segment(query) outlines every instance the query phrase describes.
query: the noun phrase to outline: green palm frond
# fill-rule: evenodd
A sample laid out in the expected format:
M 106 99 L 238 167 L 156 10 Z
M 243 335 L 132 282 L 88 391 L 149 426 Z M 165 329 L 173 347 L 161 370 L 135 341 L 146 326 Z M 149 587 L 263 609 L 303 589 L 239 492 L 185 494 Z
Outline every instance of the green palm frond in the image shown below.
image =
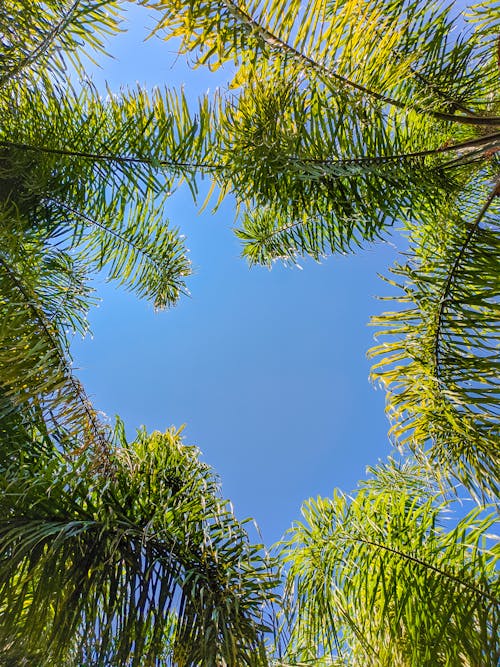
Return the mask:
M 0 192 L 1 243 L 0 264 L 0 415 L 2 432 L 7 433 L 12 415 L 19 415 L 52 435 L 66 453 L 93 445 L 99 450 L 108 448 L 106 431 L 73 371 L 68 344 L 68 331 L 87 332 L 86 312 L 93 301 L 88 282 L 91 273 L 105 269 L 112 278 L 163 309 L 176 303 L 180 295 L 187 292 L 185 281 L 191 270 L 182 236 L 164 220 L 165 203 L 173 187 L 184 179 L 196 197 L 198 171 L 209 159 L 212 145 L 209 103 L 203 98 L 193 113 L 183 94 L 157 90 L 150 95 L 139 89 L 102 98 L 89 83 L 78 90 L 65 79 L 64 59 L 77 70 L 83 57 L 102 50 L 105 37 L 117 29 L 117 2 L 99 2 L 49 3 L 29 7 L 24 2 L 8 2 L 2 15 L 1 69 Z
M 14 82 L 26 84 L 26 79 L 35 82 L 38 78 L 48 82 L 52 76 L 57 78 L 65 76 L 68 64 L 79 70 L 84 57 L 91 59 L 94 54 L 105 52 L 104 43 L 109 36 L 117 33 L 119 29 L 120 14 L 118 10 L 120 3 L 112 0 L 49 0 L 41 3 L 24 0 L 4 0 L 0 17 L 0 88 L 6 84 Z
M 243 253 L 254 263 L 270 264 L 275 259 L 293 260 L 296 255 L 308 255 L 317 258 L 336 251 L 346 251 L 352 246 L 381 235 L 386 228 L 398 220 L 407 224 L 413 219 L 424 220 L 458 193 L 487 155 L 498 147 L 500 134 L 494 132 L 448 145 L 449 134 L 424 126 L 420 130 L 393 122 L 372 108 L 363 113 L 367 122 L 360 122 L 359 110 L 349 104 L 341 104 L 324 88 L 317 88 L 292 77 L 288 81 L 253 81 L 234 103 L 220 112 L 221 122 L 220 148 L 223 152 L 226 167 L 223 172 L 225 189 L 234 193 L 243 210 L 242 227 L 236 233 L 244 242 Z M 460 169 L 468 159 L 469 172 Z
M 72 371 L 66 336 L 68 327 L 83 334 L 86 329 L 86 313 L 92 302 L 92 293 L 86 283 L 84 268 L 69 254 L 55 247 L 46 247 L 43 242 L 43 233 L 29 228 L 24 218 L 17 218 L 15 208 L 9 204 L 2 212 L 0 264 L 0 388 L 2 396 L 0 411 L 0 423 L 5 430 L 9 413 L 21 409 L 37 423 L 43 418 L 53 430 L 68 429 L 74 435 L 78 433 L 82 443 L 87 440 L 99 441 L 104 438 L 104 430 L 81 385 Z
M 497 133 L 442 148 L 447 135 L 427 130 L 416 134 L 408 128 L 388 121 L 385 115 L 373 109 L 362 111 L 366 122 L 360 122 L 359 111 L 354 104 L 339 102 L 329 90 L 301 81 L 300 76 L 292 76 L 287 80 L 252 81 L 236 101 L 220 111 L 221 123 L 220 149 L 224 152 L 226 188 L 234 193 L 243 207 L 243 228 L 236 233 L 245 242 L 244 253 L 251 261 L 268 264 L 275 259 L 292 259 L 296 255 L 310 255 L 316 258 L 335 251 L 343 251 L 365 239 L 373 239 L 396 220 L 409 220 L 417 211 L 421 214 L 455 192 L 463 180 L 455 169 L 444 171 L 440 166 L 452 156 L 476 144 L 480 154 L 497 137 Z
M 186 179 L 195 194 L 197 164 L 193 164 L 193 155 L 209 151 L 209 110 L 206 100 L 202 100 L 196 113 L 191 114 L 182 95 L 155 93 L 151 98 L 141 90 L 102 100 L 90 86 L 77 95 L 67 91 L 64 98 L 54 89 L 41 93 L 34 91 L 13 95 L 6 106 L 9 111 L 0 144 L 10 165 L 18 166 L 16 173 L 38 206 L 36 210 L 37 224 L 52 225 L 59 236 L 65 234 L 90 257 L 99 268 L 109 263 L 111 275 L 153 301 L 160 308 L 173 304 L 185 289 L 185 278 L 191 271 L 179 235 L 168 227 L 163 218 L 164 203 L 176 179 Z
M 451 471 L 473 492 L 499 496 L 498 471 L 500 467 L 499 437 L 500 377 L 498 322 L 500 318 L 499 302 L 500 279 L 498 216 L 500 212 L 497 185 L 489 193 L 483 185 L 482 196 L 477 193 L 477 184 L 472 183 L 468 196 L 466 192 L 437 215 L 427 226 L 415 229 L 413 235 L 413 254 L 404 265 L 398 264 L 393 270 L 395 278 L 390 281 L 401 293 L 394 299 L 402 305 L 400 310 L 373 318 L 372 323 L 381 328 L 377 335 L 383 341 L 369 352 L 377 361 L 372 370 L 372 378 L 384 384 L 388 391 L 388 412 L 393 424 L 391 432 L 397 442 L 421 451 L 425 449 L 431 460 L 441 464 L 443 470 Z
M 475 509 L 448 530 L 443 527 L 448 505 L 421 479 L 421 471 L 406 465 L 400 470 L 392 464 L 381 469 L 384 479 L 382 486 L 376 481 L 380 469 L 375 469 L 375 481 L 365 482 L 352 498 L 337 492 L 332 499 L 311 499 L 303 507 L 304 522 L 295 524 L 282 548 L 282 554 L 289 567 L 287 588 L 292 602 L 292 627 L 286 664 L 323 664 L 327 655 L 343 664 L 383 666 L 444 665 L 449 667 L 481 664 L 493 667 L 499 658 L 498 629 L 500 618 L 500 593 L 496 568 L 499 556 L 498 547 L 492 545 L 488 533 L 495 521 L 495 512 Z
M 482 51 L 481 35 L 452 39 L 454 20 L 452 7 L 436 3 L 394 1 L 389 3 L 342 1 L 240 3 L 224 0 L 220 2 L 144 3 L 163 13 L 156 30 L 167 39 L 182 38 L 181 52 L 194 52 L 199 62 L 215 67 L 233 59 L 237 66 L 231 85 L 236 92 L 221 98 L 214 121 L 218 127 L 214 177 L 223 195 L 230 192 L 236 196 L 244 227 L 237 232 L 244 242 L 244 254 L 254 263 L 270 264 L 275 259 L 293 260 L 297 255 L 312 255 L 314 259 L 376 237 L 397 219 L 405 222 L 440 206 L 464 181 L 459 171 L 440 167 L 477 143 L 476 160 L 486 155 L 488 142 L 498 142 L 499 119 L 494 116 L 498 103 L 496 70 Z M 468 124 L 491 126 L 489 139 Z
M 292 63 L 301 67 L 306 76 L 320 76 L 341 96 L 353 94 L 396 109 L 415 110 L 442 120 L 452 120 L 474 124 L 495 124 L 491 121 L 476 117 L 469 109 L 456 116 L 453 111 L 476 103 L 478 94 L 483 95 L 486 90 L 495 90 L 496 83 L 491 62 L 484 66 L 476 57 L 475 50 L 480 39 L 472 36 L 449 45 L 447 39 L 454 28 L 453 6 L 437 2 L 395 0 L 382 5 L 374 0 L 344 0 L 340 1 L 312 0 L 307 3 L 284 0 L 244 2 L 225 0 L 214 2 L 203 0 L 187 3 L 144 0 L 143 4 L 156 9 L 162 14 L 156 29 L 165 39 L 180 38 L 182 53 L 194 52 L 197 62 L 215 68 L 229 60 L 245 68 L 267 58 L 281 60 L 285 68 Z M 245 76 L 237 73 L 235 80 L 240 84 Z M 460 69 L 461 79 L 457 84 L 457 69 Z
M 19 641 L 28 650 L 40 649 L 39 665 L 202 665 L 266 665 L 263 637 L 269 628 L 263 607 L 274 599 L 275 578 L 259 545 L 251 545 L 242 524 L 236 521 L 227 503 L 220 498 L 216 479 L 208 465 L 199 462 L 199 450 L 183 445 L 178 431 L 171 429 L 164 434 L 140 432 L 133 443 L 126 443 L 120 423 L 117 429 L 118 446 L 107 453 L 97 473 L 95 456 L 84 455 L 75 466 L 68 466 L 56 451 L 27 466 L 15 461 L 3 473 L 0 579 L 0 607 L 3 615 L 2 642 L 14 648 Z

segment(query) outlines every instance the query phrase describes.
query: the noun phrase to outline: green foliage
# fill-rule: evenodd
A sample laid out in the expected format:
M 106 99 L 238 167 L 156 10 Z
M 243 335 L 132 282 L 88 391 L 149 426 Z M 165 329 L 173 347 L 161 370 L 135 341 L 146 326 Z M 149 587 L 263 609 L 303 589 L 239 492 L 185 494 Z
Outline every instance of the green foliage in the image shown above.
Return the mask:
M 453 3 L 394 0 L 382 3 L 373 0 L 249 1 L 227 0 L 143 1 L 159 12 L 156 32 L 166 39 L 181 39 L 181 52 L 192 55 L 196 64 L 215 68 L 231 62 L 235 69 L 230 93 L 220 99 L 217 114 L 217 147 L 222 165 L 213 175 L 223 195 L 233 192 L 240 209 L 239 235 L 248 262 L 270 265 L 277 259 L 294 264 L 302 254 L 317 260 L 387 234 L 388 227 L 397 224 L 410 232 L 412 254 L 394 268 L 403 293 L 395 296 L 397 312 L 374 319 L 388 337 L 370 353 L 378 358 L 372 374 L 389 388 L 388 409 L 393 422 L 391 433 L 397 444 L 408 446 L 441 466 L 443 476 L 459 478 L 472 493 L 498 498 L 498 305 L 499 285 L 497 208 L 500 138 L 498 79 L 498 2 L 481 3 L 469 9 L 460 23 Z
M 107 38 L 119 30 L 121 3 L 105 0 L 35 3 L 4 1 L 0 18 L 0 598 L 0 664 L 37 666 L 130 665 L 233 667 L 269 664 L 265 638 L 273 628 L 272 608 L 279 580 L 261 546 L 252 544 L 220 494 L 213 474 L 175 429 L 126 441 L 120 421 L 113 435 L 102 422 L 72 370 L 67 333 L 87 331 L 87 310 L 95 302 L 89 280 L 100 271 L 160 309 L 174 305 L 185 292 L 190 266 L 181 236 L 165 222 L 164 209 L 172 188 L 184 181 L 196 200 L 199 176 L 208 174 L 221 200 L 230 193 L 236 198 L 243 253 L 251 263 L 295 262 L 302 254 L 318 259 L 384 236 L 393 224 L 403 226 L 411 239 L 407 256 L 394 267 L 395 309 L 373 320 L 380 328 L 373 377 L 387 387 L 393 440 L 414 450 L 422 465 L 380 466 L 352 498 L 342 494 L 306 502 L 303 522 L 293 528 L 279 553 L 288 570 L 281 642 L 288 648 L 273 664 L 408 666 L 497 665 L 499 658 L 498 548 L 492 545 L 493 510 L 480 507 L 443 529 L 449 506 L 423 471 L 448 482 L 458 477 L 473 495 L 499 497 L 498 405 L 499 187 L 498 2 L 479 3 L 468 11 L 469 32 L 458 32 L 453 5 L 417 0 L 273 0 L 242 2 L 235 0 L 142 0 L 158 13 L 157 34 L 181 40 L 181 51 L 212 70 L 226 64 L 234 69 L 228 92 L 190 108 L 182 92 L 136 89 L 101 96 L 85 79 L 85 61 L 104 51 Z
M 485 91 L 474 69 L 478 64 L 482 64 L 483 86 L 494 87 L 495 65 L 491 60 L 486 64 L 477 59 L 475 50 L 483 33 L 450 44 L 449 38 L 455 20 L 453 5 L 419 0 L 392 0 L 381 5 L 374 0 L 312 0 L 304 4 L 299 0 L 254 1 L 250 2 L 193 0 L 189 2 L 143 0 L 142 4 L 158 9 L 162 15 L 155 30 L 166 39 L 180 38 L 182 53 L 194 53 L 197 64 L 207 64 L 214 69 L 229 60 L 240 66 L 234 82 L 241 85 L 248 77 L 248 70 L 270 60 L 278 62 L 284 71 L 292 64 L 300 67 L 306 77 L 318 76 L 331 86 L 339 97 L 354 96 L 363 106 L 372 101 L 385 103 L 397 109 L 418 109 L 427 115 L 436 115 L 475 104 Z M 456 76 L 466 71 L 463 80 Z
M 443 172 L 439 165 L 448 160 L 447 153 L 455 155 L 464 139 L 484 141 L 474 129 L 467 129 L 462 123 L 494 125 L 494 119 L 481 117 L 464 105 L 483 107 L 485 91 L 496 91 L 496 70 L 491 60 L 484 64 L 476 52 L 479 37 L 448 44 L 453 22 L 450 7 L 442 8 L 439 3 L 405 2 L 327 2 L 319 0 L 310 3 L 277 1 L 264 3 L 210 2 L 144 2 L 161 13 L 156 32 L 167 39 L 181 38 L 181 52 L 193 53 L 197 63 L 216 67 L 232 60 L 237 68 L 231 84 L 236 92 L 222 99 L 218 116 L 218 145 L 221 167 L 214 175 L 223 193 L 234 193 L 243 212 L 240 236 L 245 242 L 244 253 L 252 263 L 270 264 L 277 259 L 294 260 L 303 253 L 318 258 L 375 237 L 396 220 L 407 221 L 445 203 L 465 181 L 453 171 Z
M 36 84 L 45 84 L 52 78 L 64 78 L 68 63 L 78 71 L 82 71 L 82 59 L 91 59 L 99 53 L 104 53 L 104 43 L 109 36 L 117 33 L 119 29 L 120 14 L 118 8 L 121 3 L 113 0 L 82 0 L 62 2 L 58 0 L 47 0 L 42 3 L 35 3 L 28 0 L 3 0 L 0 17 L 1 51 L 0 70 L 0 88 L 13 81 L 24 86 L 27 79 Z
M 37 665 L 214 665 L 250 665 L 265 664 L 263 633 L 269 630 L 264 607 L 273 601 L 276 581 L 260 545 L 251 545 L 242 524 L 236 521 L 227 502 L 220 498 L 217 481 L 209 467 L 199 461 L 199 450 L 182 444 L 180 432 L 172 429 L 163 434 L 139 432 L 136 440 L 128 444 L 118 421 L 113 448 L 96 453 L 86 452 L 72 465 L 56 451 L 31 440 L 2 460 L 0 548 L 0 607 L 3 616 L 1 635 L 3 647 L 37 656 Z
M 453 472 L 472 490 L 479 494 L 484 491 L 499 494 L 498 472 L 500 465 L 498 408 L 500 392 L 498 305 L 500 267 L 499 255 L 498 196 L 470 192 L 463 192 L 462 201 L 469 203 L 457 212 L 454 203 L 438 213 L 442 218 L 430 219 L 427 226 L 414 229 L 412 237 L 413 247 L 407 263 L 393 268 L 394 279 L 389 282 L 399 289 L 401 309 L 373 319 L 373 324 L 383 329 L 376 335 L 384 341 L 370 351 L 378 359 L 373 369 L 373 377 L 388 387 L 388 411 L 393 423 L 392 433 L 397 441 L 421 450 L 429 444 L 428 455 L 445 475 Z M 478 204 L 485 198 L 486 204 L 478 211 Z
M 196 117 L 190 115 L 184 98 L 157 91 L 151 97 L 141 90 L 110 94 L 104 101 L 88 84 L 78 93 L 55 87 L 32 91 L 14 92 L 2 101 L 6 114 L 1 141 L 6 177 L 20 182 L 24 205 L 36 225 L 50 229 L 51 237 L 63 238 L 85 258 L 91 269 L 109 266 L 109 275 L 132 288 L 161 308 L 172 305 L 184 289 L 184 278 L 189 272 L 189 263 L 185 257 L 181 241 L 175 231 L 170 230 L 163 219 L 163 208 L 175 176 L 188 178 L 192 189 L 197 188 L 191 171 L 184 168 L 190 153 L 203 149 L 205 138 L 196 132 L 200 124 Z M 206 117 L 208 113 L 206 102 L 201 102 L 198 116 Z M 13 206 L 17 203 L 12 192 L 6 192 L 5 197 Z M 168 179 L 160 172 L 167 165 L 172 175 Z
M 191 113 L 182 94 L 156 91 L 151 95 L 140 89 L 101 98 L 89 83 L 76 90 L 66 81 L 54 82 L 56 70 L 63 77 L 60 51 L 63 45 L 71 55 L 84 29 L 84 17 L 94 27 L 86 46 L 95 47 L 113 23 L 111 2 L 106 13 L 102 3 L 77 3 L 65 11 L 55 2 L 62 21 L 60 28 L 46 34 L 43 54 L 30 57 L 30 45 L 7 40 L 0 47 L 0 56 L 6 68 L 15 55 L 20 61 L 15 75 L 4 76 L 0 106 L 2 125 L 0 132 L 0 386 L 5 402 L 0 405 L 0 418 L 18 405 L 45 422 L 45 427 L 59 434 L 66 430 L 73 441 L 76 435 L 82 446 L 107 436 L 72 369 L 67 340 L 68 331 L 87 332 L 86 313 L 92 302 L 89 280 L 96 271 L 107 271 L 107 275 L 163 309 L 174 304 L 187 290 L 185 282 L 191 268 L 181 235 L 164 220 L 164 207 L 174 183 L 185 179 L 195 196 L 197 187 L 193 156 L 209 152 L 209 105 L 202 99 L 196 113 Z M 17 30 L 45 34 L 52 9 L 35 9 L 27 16 L 15 5 L 11 19 L 18 20 Z
M 295 523 L 282 547 L 281 555 L 288 567 L 287 586 L 291 627 L 287 654 L 283 663 L 325 665 L 329 664 L 389 666 L 429 666 L 497 665 L 500 654 L 498 631 L 500 620 L 500 592 L 496 570 L 500 553 L 488 535 L 497 518 L 492 508 L 483 510 L 476 508 L 446 529 L 445 522 L 451 520 L 448 504 L 424 479 L 421 468 L 407 464 L 400 468 L 391 463 L 371 471 L 374 477 L 363 483 L 352 498 L 337 491 L 332 499 L 310 499 L 303 507 L 303 523 Z

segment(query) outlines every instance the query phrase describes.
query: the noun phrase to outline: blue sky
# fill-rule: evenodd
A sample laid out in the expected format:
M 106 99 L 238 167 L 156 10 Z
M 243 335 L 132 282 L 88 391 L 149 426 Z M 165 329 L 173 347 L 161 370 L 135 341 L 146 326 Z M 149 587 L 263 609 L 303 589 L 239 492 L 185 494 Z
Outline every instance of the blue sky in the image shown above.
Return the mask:
M 195 272 L 188 285 L 192 295 L 168 312 L 154 313 L 149 304 L 101 280 L 97 285 L 102 304 L 89 315 L 94 337 L 72 343 L 76 368 L 97 408 L 112 418 L 117 413 L 124 419 L 130 436 L 142 423 L 150 430 L 186 423 L 185 443 L 197 445 L 222 479 L 224 496 L 232 501 L 238 518 L 255 517 L 267 545 L 279 539 L 293 521 L 300 518 L 300 505 L 309 496 L 330 495 L 336 486 L 349 492 L 365 474 L 365 468 L 390 454 L 383 392 L 368 384 L 369 363 L 364 354 L 373 342 L 373 329 L 367 326 L 370 315 L 379 313 L 385 306 L 374 298 L 387 290 L 376 274 L 386 273 L 395 256 L 394 244 L 404 245 L 398 237 L 368 247 L 354 255 L 330 257 L 320 264 L 304 261 L 301 270 L 277 265 L 270 271 L 260 267 L 250 269 L 240 256 L 240 244 L 231 232 L 235 211 L 229 199 L 214 216 L 208 210 L 200 216 L 187 193 L 180 191 L 171 199 L 165 214 L 185 234 Z M 175 53 L 175 45 L 154 39 L 142 42 L 153 22 L 145 11 L 135 7 L 128 12 L 127 32 L 111 41 L 109 48 L 115 59 L 100 60 L 104 68 L 91 76 L 100 87 L 106 79 L 112 90 L 139 82 L 147 87 L 184 85 L 187 95 L 195 96 L 222 83 L 221 75 L 214 76 L 205 70 L 191 71 Z

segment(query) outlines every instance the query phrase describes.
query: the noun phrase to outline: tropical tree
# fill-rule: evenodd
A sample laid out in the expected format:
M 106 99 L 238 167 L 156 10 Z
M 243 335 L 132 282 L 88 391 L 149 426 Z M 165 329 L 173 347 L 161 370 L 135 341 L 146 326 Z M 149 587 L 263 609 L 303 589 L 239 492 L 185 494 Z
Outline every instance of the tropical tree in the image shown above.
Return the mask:
M 162 306 L 176 301 L 190 267 L 177 234 L 163 223 L 158 193 L 170 191 L 173 179 L 184 178 L 196 195 L 196 174 L 209 174 L 221 197 L 232 192 L 239 206 L 244 255 L 252 262 L 294 261 L 303 254 L 318 258 L 380 236 L 395 222 L 403 226 L 410 238 L 410 253 L 394 268 L 397 310 L 374 320 L 382 329 L 383 343 L 375 348 L 374 377 L 388 388 L 388 406 L 394 440 L 426 454 L 445 476 L 458 476 L 472 493 L 498 495 L 498 310 L 498 150 L 500 142 L 497 47 L 498 2 L 481 3 L 468 10 L 468 31 L 459 32 L 455 6 L 411 0 L 394 0 L 382 6 L 374 0 L 246 3 L 229 0 L 181 2 L 141 2 L 159 11 L 157 34 L 181 40 L 181 52 L 193 53 L 197 63 L 214 68 L 231 61 L 235 70 L 228 95 L 219 95 L 211 105 L 204 98 L 192 113 L 181 93 L 126 93 L 103 102 L 89 86 L 74 94 L 66 83 L 61 90 L 52 80 L 61 77 L 61 52 L 79 66 L 80 34 L 89 27 L 89 47 L 102 48 L 102 34 L 116 29 L 118 2 L 84 2 L 61 8 L 59 2 L 23 15 L 24 4 L 13 2 L 4 22 L 32 27 L 27 40 L 7 39 L 3 91 L 3 195 L 10 221 L 21 213 L 46 217 L 43 257 L 54 254 L 65 267 L 59 280 L 80 283 L 88 268 L 109 265 L 111 274 Z M 52 364 L 39 364 L 32 393 L 53 397 L 82 392 L 63 361 L 58 378 L 44 377 Z M 10 303 L 26 300 L 14 283 L 17 242 L 5 239 L 15 256 L 9 261 Z M 14 356 L 20 360 L 7 384 L 25 376 L 21 337 Z M 90 423 L 88 404 L 81 396 L 72 407 Z M 57 348 L 53 331 L 41 357 Z M 8 391 L 19 397 L 25 383 Z M 66 313 L 73 327 L 83 320 Z
M 494 508 L 475 508 L 458 520 L 450 503 L 422 473 L 422 467 L 409 463 L 398 466 L 392 463 L 369 470 L 372 476 L 350 497 L 338 491 L 331 499 L 320 498 L 308 500 L 302 508 L 303 522 L 296 522 L 281 545 L 283 561 L 288 565 L 287 594 L 289 599 L 283 636 L 287 641 L 287 651 L 279 664 L 298 664 L 394 667 L 438 666 L 457 667 L 481 665 L 494 667 L 500 658 L 499 628 L 500 618 L 500 591 L 497 573 L 500 551 L 490 532 L 497 518 Z
M 439 524 L 447 503 L 421 476 L 432 469 L 448 480 L 458 477 L 473 494 L 498 497 L 498 246 L 500 115 L 497 51 L 499 3 L 483 3 L 469 9 L 469 32 L 458 32 L 453 7 L 419 0 L 335 0 L 239 2 L 232 0 L 142 1 L 158 12 L 157 34 L 181 39 L 181 50 L 212 69 L 228 62 L 234 72 L 228 92 L 190 106 L 182 93 L 135 90 L 101 96 L 85 79 L 85 59 L 102 52 L 105 40 L 119 29 L 121 2 L 107 0 L 31 3 L 7 0 L 0 14 L 0 412 L 1 446 L 0 597 L 2 658 L 4 665 L 267 665 L 264 637 L 271 624 L 263 609 L 274 600 L 276 580 L 259 546 L 253 546 L 219 494 L 212 474 L 174 430 L 127 441 L 120 423 L 114 432 L 102 421 L 73 372 L 67 330 L 87 331 L 86 313 L 93 301 L 89 277 L 99 269 L 160 308 L 173 305 L 183 292 L 190 268 L 179 233 L 164 220 L 164 204 L 175 183 L 185 181 L 196 198 L 198 174 L 209 175 L 220 200 L 230 193 L 237 200 L 243 253 L 251 263 L 294 262 L 302 254 L 318 259 L 385 235 L 393 224 L 402 225 L 410 239 L 408 253 L 394 269 L 397 311 L 376 318 L 383 340 L 375 349 L 374 377 L 386 385 L 395 442 L 409 445 L 426 463 L 417 469 L 382 468 L 350 499 L 343 495 L 306 504 L 306 524 L 295 528 L 280 555 L 287 565 L 290 607 L 282 617 L 291 631 L 284 660 L 383 665 L 495 664 L 498 659 L 498 592 L 494 574 L 495 556 L 485 536 L 493 519 L 476 510 L 447 532 Z
M 218 481 L 209 466 L 199 461 L 199 451 L 182 443 L 180 432 L 172 429 L 163 434 L 140 431 L 133 443 L 126 440 L 122 422 L 117 423 L 112 451 L 97 457 L 88 450 L 71 462 L 44 437 L 26 439 L 24 448 L 14 447 L 8 456 L 4 445 L 1 464 L 0 593 L 2 665 L 138 665 L 266 665 L 264 636 L 270 629 L 270 612 L 277 581 L 261 548 L 250 544 L 243 525 L 236 520 L 227 502 L 220 498 Z

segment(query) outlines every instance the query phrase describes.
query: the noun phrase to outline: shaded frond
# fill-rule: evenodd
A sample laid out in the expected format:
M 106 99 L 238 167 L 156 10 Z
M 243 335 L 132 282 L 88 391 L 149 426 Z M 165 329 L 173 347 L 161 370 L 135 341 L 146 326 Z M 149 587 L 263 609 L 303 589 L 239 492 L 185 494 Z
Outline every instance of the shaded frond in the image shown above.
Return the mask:
M 84 269 L 69 254 L 55 248 L 44 247 L 36 233 L 32 234 L 23 222 L 18 220 L 12 207 L 8 207 L 2 213 L 0 264 L 0 384 L 2 397 L 0 418 L 2 427 L 6 427 L 6 419 L 12 410 L 20 409 L 36 423 L 44 419 L 48 428 L 60 433 L 67 432 L 80 439 L 80 443 L 100 441 L 104 438 L 104 430 L 80 383 L 73 374 L 65 333 L 69 327 L 82 332 L 86 331 L 86 312 L 92 301 L 91 291 L 86 284 Z

